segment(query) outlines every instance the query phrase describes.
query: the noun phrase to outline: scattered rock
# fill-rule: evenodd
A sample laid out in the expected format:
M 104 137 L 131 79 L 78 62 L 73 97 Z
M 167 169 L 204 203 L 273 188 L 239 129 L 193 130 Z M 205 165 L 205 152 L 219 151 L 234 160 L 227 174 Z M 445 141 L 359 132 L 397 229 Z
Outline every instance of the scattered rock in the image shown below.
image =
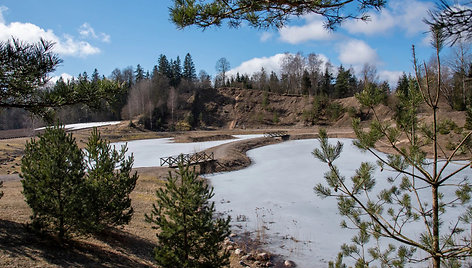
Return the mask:
M 229 245 L 225 248 L 228 250 L 234 250 L 234 246 L 233 245 Z
M 244 255 L 242 258 L 241 256 L 241 260 L 246 260 L 251 261 L 255 260 L 253 255 L 251 254 L 248 254 Z
M 268 254 L 265 252 L 257 254 L 256 259 L 260 261 L 268 261 L 270 258 L 269 254 Z
M 238 248 L 239 249 L 236 249 L 234 253 L 237 255 L 243 255 L 244 253 L 244 251 L 243 250 Z
M 269 261 L 265 263 L 264 267 L 272 267 L 274 264 L 271 262 Z
M 232 232 L 229 236 L 232 238 L 237 236 L 237 234 L 233 233 Z
M 239 264 L 243 267 L 251 267 L 249 265 L 242 261 L 240 261 Z
M 284 266 L 287 267 L 296 267 L 296 266 L 295 262 L 294 262 L 290 260 L 285 260 L 284 262 Z
M 259 266 L 261 266 L 261 262 L 260 261 L 256 261 L 255 260 L 254 265 Z
M 227 236 L 224 240 L 224 245 L 231 245 L 235 243 L 228 237 Z

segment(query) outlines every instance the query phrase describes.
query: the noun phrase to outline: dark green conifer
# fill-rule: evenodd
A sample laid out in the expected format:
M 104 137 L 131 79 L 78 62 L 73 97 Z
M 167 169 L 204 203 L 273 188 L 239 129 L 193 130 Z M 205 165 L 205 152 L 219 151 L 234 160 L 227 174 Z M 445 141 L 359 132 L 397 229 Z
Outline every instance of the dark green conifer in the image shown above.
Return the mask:
M 32 208 L 33 212 L 32 218 L 33 226 L 42 229 L 50 229 L 62 240 L 74 231 L 79 229 L 85 219 L 84 214 L 84 191 L 87 187 L 84 179 L 83 156 L 72 135 L 65 132 L 64 127 L 55 126 L 46 129 L 45 133 L 34 139 L 26 143 L 25 152 L 22 160 L 21 173 L 23 187 L 23 191 L 27 204 Z
M 171 68 L 166 56 L 162 54 L 159 57 L 158 62 L 158 66 L 157 68 L 159 75 L 169 78 L 171 78 Z
M 183 78 L 189 81 L 195 81 L 197 78 L 195 67 L 194 63 L 193 63 L 191 55 L 188 53 L 187 53 L 184 60 L 183 69 L 183 75 L 182 73 Z
M 88 204 L 87 207 L 90 218 L 88 223 L 89 231 L 101 231 L 107 227 L 128 224 L 133 214 L 133 209 L 131 206 L 131 200 L 129 196 L 135 187 L 138 177 L 137 173 L 131 174 L 134 159 L 133 156 L 126 157 L 127 148 L 124 144 L 118 152 L 109 142 L 102 139 L 98 130 L 94 128 L 84 151 L 85 155 L 85 164 L 87 173 L 86 180 L 88 186 L 87 197 Z
M 222 248 L 222 242 L 229 233 L 229 219 L 215 219 L 213 215 L 215 211 L 214 202 L 209 201 L 213 195 L 213 189 L 200 180 L 196 174 L 187 167 L 180 164 L 175 176 L 170 172 L 165 186 L 156 192 L 157 200 L 150 215 L 146 215 L 146 220 L 154 224 L 153 228 L 159 230 L 157 235 L 158 243 L 154 250 L 154 258 L 161 267 L 222 267 L 229 264 L 229 253 Z
M 136 83 L 137 83 L 145 79 L 145 74 L 144 69 L 140 66 L 142 65 L 138 64 L 135 71 L 135 75 Z

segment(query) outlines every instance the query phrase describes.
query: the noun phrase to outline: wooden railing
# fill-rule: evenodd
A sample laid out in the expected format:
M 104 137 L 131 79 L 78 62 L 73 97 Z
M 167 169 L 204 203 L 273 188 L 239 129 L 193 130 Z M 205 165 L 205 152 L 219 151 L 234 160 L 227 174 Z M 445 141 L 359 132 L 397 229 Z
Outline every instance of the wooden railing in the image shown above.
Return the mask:
M 276 131 L 274 132 L 270 132 L 264 133 L 264 137 L 273 138 L 284 137 L 289 136 L 288 132 L 286 131 Z
M 167 165 L 170 167 L 177 167 L 180 162 L 184 165 L 192 165 L 201 163 L 215 160 L 214 157 L 214 153 L 198 152 L 200 153 L 190 154 L 181 154 L 177 156 L 163 157 L 160 158 L 160 165 L 162 166 Z

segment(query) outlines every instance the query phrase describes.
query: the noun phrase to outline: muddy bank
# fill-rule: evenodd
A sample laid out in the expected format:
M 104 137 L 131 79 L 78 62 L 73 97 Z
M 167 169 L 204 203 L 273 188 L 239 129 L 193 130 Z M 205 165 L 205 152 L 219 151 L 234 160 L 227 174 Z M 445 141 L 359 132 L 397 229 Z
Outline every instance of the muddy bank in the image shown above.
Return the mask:
M 221 145 L 205 150 L 206 153 L 214 153 L 216 162 L 214 172 L 223 172 L 232 171 L 244 168 L 251 164 L 251 160 L 246 154 L 247 151 L 253 149 L 264 146 L 272 144 L 280 143 L 282 140 L 271 138 L 256 138 L 247 140 L 233 142 Z

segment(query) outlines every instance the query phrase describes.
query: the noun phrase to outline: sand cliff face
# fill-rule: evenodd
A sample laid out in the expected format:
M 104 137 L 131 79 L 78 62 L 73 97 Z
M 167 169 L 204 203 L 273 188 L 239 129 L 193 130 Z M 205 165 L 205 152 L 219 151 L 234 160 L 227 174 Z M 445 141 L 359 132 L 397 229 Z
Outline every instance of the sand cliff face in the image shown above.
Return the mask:
M 301 127 L 305 126 L 305 121 L 303 115 L 304 111 L 312 110 L 313 102 L 313 97 L 305 96 L 290 96 L 256 90 L 249 90 L 233 88 L 220 88 L 218 89 L 212 89 L 202 90 L 198 92 L 198 98 L 188 98 L 193 101 L 196 100 L 200 103 L 192 105 L 199 107 L 204 116 L 205 125 L 209 127 L 221 127 L 231 129 L 260 128 L 281 127 Z

